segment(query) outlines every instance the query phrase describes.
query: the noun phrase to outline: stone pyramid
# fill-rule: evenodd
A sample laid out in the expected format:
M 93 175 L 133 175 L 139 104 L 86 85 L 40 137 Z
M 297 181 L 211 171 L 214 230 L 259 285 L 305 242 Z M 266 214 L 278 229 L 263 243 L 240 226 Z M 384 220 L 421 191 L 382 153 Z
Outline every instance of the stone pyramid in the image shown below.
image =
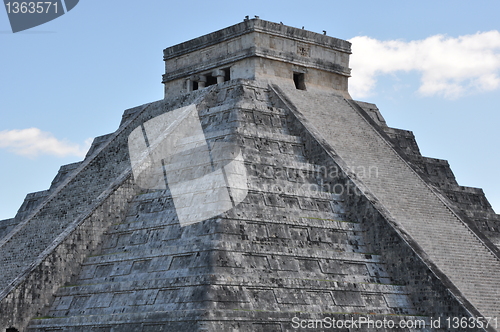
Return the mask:
M 355 331 L 495 331 L 500 311 L 500 216 L 495 214 L 481 189 L 458 186 L 447 161 L 422 157 L 412 132 L 388 127 L 375 104 L 351 100 L 348 89 L 350 42 L 256 18 L 163 50 L 166 64 L 165 99 L 126 110 L 116 132 L 96 138 L 83 162 L 62 166 L 48 190 L 28 195 L 15 218 L 0 221 L 0 331 L 96 331 L 105 332 L 188 331 Z

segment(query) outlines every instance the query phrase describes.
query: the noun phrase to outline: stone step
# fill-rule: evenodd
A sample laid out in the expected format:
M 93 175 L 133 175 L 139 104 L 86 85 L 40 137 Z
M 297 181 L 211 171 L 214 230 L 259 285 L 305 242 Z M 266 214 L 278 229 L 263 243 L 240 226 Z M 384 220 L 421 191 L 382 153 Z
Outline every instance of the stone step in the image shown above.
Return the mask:
M 258 253 L 263 251 L 259 247 L 264 245 L 272 249 L 263 249 L 264 253 L 270 251 L 277 254 L 285 250 L 279 248 L 281 242 L 286 241 L 288 246 L 295 246 L 294 251 L 302 249 L 330 252 L 330 256 L 338 256 L 345 252 L 351 252 L 362 255 L 370 252 L 365 247 L 363 238 L 357 235 L 334 231 L 328 232 L 308 232 L 301 228 L 283 228 L 279 227 L 269 228 L 268 234 L 256 234 L 257 238 L 242 238 L 242 234 L 209 234 L 203 235 L 202 243 L 207 243 L 221 239 L 228 242 L 232 241 L 240 246 L 234 250 L 238 252 L 243 248 L 250 253 Z M 195 252 L 199 248 L 186 245 L 175 246 L 181 238 L 161 239 L 162 234 L 169 237 L 171 233 L 164 233 L 160 231 L 139 231 L 139 233 L 116 233 L 110 235 L 111 239 L 103 243 L 103 249 L 99 256 L 105 257 L 109 255 L 118 255 L 135 257 L 140 255 L 153 256 L 157 253 L 166 252 L 170 255 Z M 214 246 L 214 251 L 231 247 L 229 243 Z M 190 239 L 187 236 L 181 239 Z M 308 256 L 310 252 L 303 255 Z
M 132 322 L 144 322 L 144 331 L 176 331 L 181 325 L 176 327 L 173 323 L 186 320 L 203 320 L 221 319 L 224 321 L 238 321 L 244 324 L 247 319 L 251 321 L 258 321 L 259 312 L 266 312 L 272 319 L 274 323 L 282 323 L 288 326 L 293 316 L 293 312 L 261 309 L 248 310 L 244 314 L 235 310 L 214 310 L 207 315 L 204 311 L 193 309 L 187 310 L 183 313 L 168 311 L 164 309 L 155 313 L 147 312 L 142 313 L 105 315 L 102 316 L 103 320 L 99 321 L 99 315 L 89 316 L 86 318 L 79 317 L 75 318 L 66 318 L 38 319 L 33 321 L 28 330 L 31 332 L 46 332 L 41 328 L 48 327 L 73 327 L 75 331 L 88 331 L 93 332 L 105 327 L 115 326 Z M 403 320 L 408 321 L 415 321 L 424 320 L 428 326 L 431 317 L 417 316 L 409 314 L 405 314 L 390 317 L 395 321 Z M 368 315 L 368 312 L 362 312 L 356 307 L 346 308 L 345 314 L 352 313 L 355 317 Z M 339 313 L 323 312 L 323 314 L 339 319 L 345 319 L 344 313 Z M 388 319 L 387 315 L 370 315 L 370 318 L 383 320 L 384 318 Z M 132 324 L 130 328 L 125 330 L 131 330 L 138 327 Z M 163 330 L 164 324 L 169 322 L 173 325 L 167 325 Z M 307 318 L 315 318 L 317 317 L 306 315 Z M 302 311 L 304 317 L 307 311 Z M 247 330 L 251 330 L 250 325 Z
M 295 245 L 287 247 L 286 252 L 279 246 L 270 246 L 271 243 L 264 241 L 243 241 L 236 235 L 224 234 L 225 241 L 212 244 L 209 249 L 201 249 L 186 244 L 172 243 L 161 248 L 153 248 L 143 250 L 131 251 L 108 252 L 104 254 L 89 257 L 84 265 L 110 262 L 115 261 L 120 261 L 127 257 L 134 259 L 142 257 L 154 257 L 196 254 L 200 252 L 224 251 L 229 251 L 238 254 L 246 254 L 251 253 L 263 255 L 275 255 L 280 256 L 285 255 L 291 257 L 311 257 L 311 251 L 314 250 L 314 258 L 322 259 L 337 258 L 351 261 L 374 262 L 378 262 L 380 257 L 376 254 L 367 252 L 356 252 L 345 250 L 336 250 L 335 248 L 342 249 L 342 246 L 334 247 L 329 246 L 324 248 L 319 247 L 299 246 Z M 210 238 L 206 237 L 207 244 L 215 240 L 215 238 Z M 266 246 L 261 246 L 265 243 L 269 244 Z M 359 250 L 364 249 L 360 245 Z M 200 246 L 201 242 L 196 245 Z
M 158 248 L 151 248 L 131 251 L 107 252 L 104 254 L 90 256 L 83 264 L 83 266 L 89 265 L 104 264 L 112 262 L 133 261 L 143 259 L 153 259 L 165 256 L 170 257 L 178 255 L 195 254 L 201 252 L 207 252 L 212 253 L 223 252 L 234 253 L 235 256 L 252 253 L 263 255 L 274 255 L 292 257 L 310 257 L 311 250 L 314 250 L 314 257 L 320 259 L 341 259 L 356 262 L 375 262 L 379 263 L 379 256 L 372 253 L 364 252 L 352 252 L 350 247 L 346 245 L 342 245 L 337 242 L 337 246 L 327 246 L 321 247 L 317 245 L 313 248 L 296 246 L 293 248 L 287 248 L 286 251 L 271 247 L 267 248 L 260 248 L 266 241 L 262 241 L 253 243 L 246 241 L 237 243 L 238 237 L 235 235 L 232 240 L 228 234 L 224 237 L 229 241 L 233 241 L 237 245 L 223 244 L 219 245 L 208 251 L 205 249 L 197 251 L 192 246 L 171 244 Z
M 97 280 L 89 280 L 88 284 L 84 283 L 80 284 L 66 286 L 59 289 L 56 294 L 59 297 L 74 295 L 82 295 L 98 293 L 105 293 L 109 292 L 114 293 L 126 292 L 135 290 L 162 289 L 197 286 L 202 285 L 217 285 L 239 287 L 243 281 L 246 288 L 275 288 L 279 287 L 320 291 L 322 289 L 340 291 L 358 291 L 368 293 L 401 294 L 407 294 L 405 286 L 390 284 L 385 284 L 370 282 L 357 283 L 339 280 L 317 279 L 309 279 L 299 278 L 300 274 L 295 274 L 290 271 L 281 271 L 277 278 L 267 278 L 254 274 L 247 270 L 241 269 L 229 269 L 235 272 L 231 278 L 220 276 L 215 276 L 207 272 L 207 270 L 190 268 L 188 274 L 180 276 L 173 276 L 160 272 L 148 272 L 136 273 L 136 278 L 128 278 L 114 279 L 113 281 L 93 282 Z M 184 283 L 181 285 L 177 284 L 180 280 Z M 222 271 L 227 269 L 218 268 Z

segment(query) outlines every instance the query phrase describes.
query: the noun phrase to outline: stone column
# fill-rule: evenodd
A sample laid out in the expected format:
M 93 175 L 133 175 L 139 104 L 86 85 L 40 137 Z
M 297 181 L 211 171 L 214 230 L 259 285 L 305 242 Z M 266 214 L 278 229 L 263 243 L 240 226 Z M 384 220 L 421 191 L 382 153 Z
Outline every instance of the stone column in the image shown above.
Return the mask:
M 207 87 L 206 86 L 207 79 L 205 75 L 201 75 L 199 76 L 198 85 L 199 89 Z
M 187 78 L 185 84 L 186 84 L 186 88 L 187 92 L 192 92 L 193 90 L 193 80 L 191 78 Z
M 216 77 L 217 79 L 217 84 L 222 83 L 224 82 L 225 74 L 223 70 L 219 69 L 212 71 L 212 76 Z

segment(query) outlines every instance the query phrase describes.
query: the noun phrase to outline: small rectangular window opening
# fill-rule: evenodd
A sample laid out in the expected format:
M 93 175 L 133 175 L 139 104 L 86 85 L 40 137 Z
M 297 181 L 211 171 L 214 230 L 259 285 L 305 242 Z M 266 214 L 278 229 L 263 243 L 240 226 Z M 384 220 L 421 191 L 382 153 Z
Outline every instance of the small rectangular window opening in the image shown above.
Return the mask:
M 230 79 L 230 68 L 227 68 L 223 69 L 225 75 L 224 77 L 224 81 L 229 81 Z
M 198 82 L 197 81 L 193 81 L 193 91 L 198 90 L 199 86 L 198 88 Z
M 293 73 L 293 78 L 296 89 L 305 90 L 306 90 L 305 81 L 305 74 L 303 73 Z

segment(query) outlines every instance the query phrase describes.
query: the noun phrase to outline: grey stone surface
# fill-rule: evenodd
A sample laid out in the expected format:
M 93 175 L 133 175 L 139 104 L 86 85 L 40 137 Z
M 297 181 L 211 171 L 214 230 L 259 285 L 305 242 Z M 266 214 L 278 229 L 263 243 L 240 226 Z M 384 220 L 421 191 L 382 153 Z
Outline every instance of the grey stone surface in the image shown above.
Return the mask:
M 12 219 L 8 219 L 2 220 L 0 222 L 0 239 L 11 231 L 15 226 L 19 222 L 14 218 L 10 218 Z
M 320 171 L 324 167 L 338 167 L 312 136 L 304 135 L 305 129 L 289 110 L 284 109 L 267 85 L 249 81 L 226 82 L 207 95 L 199 112 L 207 137 L 238 142 L 243 151 L 250 176 L 249 181 L 250 194 L 237 208 L 219 217 L 185 227 L 179 226 L 168 189 L 139 193 L 128 205 L 126 218 L 108 229 L 99 250 L 84 262 L 77 278 L 58 290 L 49 311 L 31 322 L 29 331 L 44 331 L 52 329 L 96 331 L 108 326 L 123 331 L 158 329 L 188 331 L 206 330 L 215 331 L 237 329 L 244 331 L 265 330 L 292 330 L 291 321 L 297 315 L 306 320 L 332 315 L 338 319 L 353 316 L 394 317 L 408 319 L 434 314 L 463 316 L 468 314 L 456 300 L 447 294 L 446 289 L 423 263 L 418 264 L 419 257 L 403 241 L 366 198 L 332 193 L 325 189 L 307 190 L 314 183 L 319 188 L 329 188 L 349 181 L 346 175 Z M 391 241 L 386 245 L 371 228 L 376 228 L 386 237 L 392 230 Z M 255 98 L 257 92 L 267 100 L 261 102 Z M 391 267 L 396 261 L 400 272 Z M 410 258 L 414 262 L 402 264 Z
M 9 325 L 26 326 L 28 320 L 38 314 L 49 303 L 55 289 L 67 282 L 77 271 L 82 260 L 97 247 L 107 226 L 119 218 L 136 187 L 131 186 L 131 168 L 126 147 L 127 139 L 134 121 L 143 122 L 145 117 L 163 112 L 163 107 L 167 107 L 169 103 L 162 101 L 143 106 L 108 139 L 52 190 L 49 190 L 46 198 L 34 208 L 29 210 L 29 215 L 22 220 L 6 235 L 0 241 L 0 261 L 2 268 L 0 272 L 0 311 L 7 314 L 2 316 L 0 328 L 5 328 Z M 186 98 L 172 100 L 171 103 L 191 102 L 199 93 Z M 146 115 L 142 111 L 148 110 Z
M 257 19 L 251 19 L 235 25 L 171 47 L 164 50 L 165 72 L 162 79 L 165 86 L 165 96 L 169 97 L 191 91 L 197 86 L 215 84 L 218 74 L 223 82 L 229 79 L 247 79 L 270 80 L 281 79 L 287 81 L 295 74 L 303 76 L 305 85 L 319 86 L 347 91 L 347 79 L 350 75 L 349 63 L 350 45 L 347 41 L 280 24 Z
M 395 284 L 386 270 L 386 263 L 379 253 L 370 253 L 366 243 L 364 227 L 356 220 L 348 220 L 346 216 L 347 207 L 340 196 L 324 190 L 307 190 L 308 186 L 338 179 L 332 176 L 329 180 L 318 171 L 302 139 L 290 132 L 291 113 L 273 106 L 269 98 L 271 93 L 267 86 L 248 82 L 233 82 L 215 90 L 207 99 L 206 105 L 199 112 L 207 137 L 235 142 L 242 148 L 249 172 L 249 195 L 238 207 L 220 217 L 184 227 L 179 227 L 169 190 L 138 194 L 129 205 L 127 217 L 106 232 L 100 251 L 84 262 L 79 277 L 71 284 L 59 290 L 47 316 L 51 318 L 33 320 L 29 329 L 36 331 L 57 327 L 73 330 L 83 325 L 90 331 L 96 330 L 104 323 L 132 330 L 132 323 L 156 323 L 164 327 L 179 322 L 178 330 L 194 331 L 192 324 L 206 322 L 209 330 L 218 330 L 209 324 L 217 323 L 221 331 L 234 324 L 243 330 L 252 330 L 255 323 L 274 319 L 284 330 L 289 329 L 295 311 L 308 318 L 335 313 L 418 315 L 405 287 Z M 255 100 L 256 92 L 266 97 L 267 101 Z M 192 323 L 180 323 L 187 319 Z
M 294 331 L 293 318 L 316 320 L 328 317 L 340 320 L 360 319 L 422 320 L 424 329 L 392 329 L 396 331 L 465 331 L 430 327 L 431 318 L 498 315 L 499 263 L 493 241 L 500 238 L 497 218 L 480 189 L 459 187 L 447 162 L 421 156 L 412 132 L 388 127 L 375 104 L 351 101 L 347 89 L 349 42 L 257 19 L 250 20 L 165 50 L 165 100 L 125 110 L 118 131 L 96 138 L 83 162 L 63 166 L 47 191 L 28 195 L 16 218 L 0 221 L 0 332 L 9 327 L 31 332 L 62 331 Z M 246 168 L 248 196 L 233 209 L 203 221 L 181 227 L 169 186 L 156 190 L 140 188 L 134 180 L 128 150 L 128 137 L 136 128 L 161 115 L 194 103 L 208 146 L 227 143 L 240 148 Z M 353 328 L 340 331 L 376 331 L 385 329 Z M 299 85 L 297 73 L 306 75 Z M 466 331 L 484 331 L 476 327 Z
M 294 106 L 308 121 L 311 127 L 333 148 L 335 153 L 346 163 L 346 171 L 351 172 L 351 176 L 359 179 L 387 211 L 386 218 L 390 218 L 421 247 L 432 263 L 447 276 L 463 295 L 483 316 L 496 317 L 500 316 L 499 289 L 500 258 L 468 225 L 460 219 L 432 189 L 390 146 L 379 134 L 344 97 L 335 93 L 304 92 L 299 90 L 286 89 L 283 97 L 289 99 Z M 368 169 L 374 166 L 378 171 L 378 176 L 356 176 L 360 169 Z

